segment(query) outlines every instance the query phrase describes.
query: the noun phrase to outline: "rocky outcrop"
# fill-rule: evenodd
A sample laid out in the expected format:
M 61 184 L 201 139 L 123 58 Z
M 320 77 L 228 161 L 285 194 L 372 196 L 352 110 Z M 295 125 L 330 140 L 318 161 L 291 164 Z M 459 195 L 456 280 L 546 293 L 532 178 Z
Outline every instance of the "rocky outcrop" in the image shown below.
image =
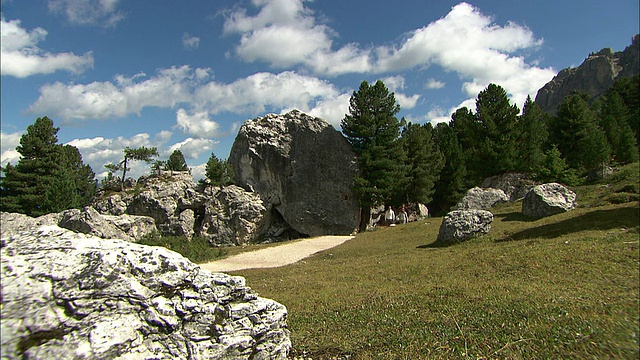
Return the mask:
M 576 194 L 561 184 L 555 183 L 548 183 L 533 187 L 525 197 L 522 204 L 522 213 L 527 216 L 536 218 L 549 216 L 560 213 L 569 211 L 575 208 L 576 204 Z
M 270 221 L 283 223 L 284 232 L 288 228 L 301 236 L 336 235 L 350 234 L 358 227 L 359 204 L 352 191 L 354 178 L 357 171 L 356 157 L 350 145 L 344 137 L 327 122 L 295 110 L 283 115 L 271 114 L 247 121 L 243 124 L 233 144 L 228 161 L 233 165 L 237 183 L 244 188 L 258 193 L 264 202 Z
M 618 77 L 631 77 L 640 73 L 639 64 L 640 35 L 635 35 L 632 40 L 632 44 L 621 52 L 615 52 L 607 47 L 596 53 L 590 54 L 579 67 L 563 69 L 536 94 L 535 102 L 546 112 L 555 114 L 559 105 L 565 97 L 575 92 L 586 93 L 592 99 L 603 95 Z
M 0 253 L 2 284 L 1 315 L 1 355 L 3 359 L 107 359 L 111 358 L 128 359 L 285 359 L 291 347 L 286 321 L 287 309 L 275 301 L 259 297 L 245 285 L 244 278 L 205 271 L 178 254 L 162 247 L 149 247 L 118 240 L 104 240 L 51 226 L 32 228 L 20 233 L 6 234 L 3 227 Z
M 455 207 L 458 210 L 468 210 L 472 209 L 483 210 L 489 209 L 498 203 L 509 201 L 509 197 L 500 189 L 475 187 L 467 191 L 467 192 Z
M 95 200 L 93 205 L 104 218 L 109 219 L 114 223 L 118 223 L 130 216 L 142 216 L 154 219 L 156 231 L 163 235 L 184 236 L 189 239 L 195 236 L 204 236 L 213 245 L 219 246 L 228 245 L 238 245 L 279 238 L 268 236 L 267 213 L 263 202 L 257 194 L 248 192 L 237 186 L 216 187 L 197 185 L 189 172 L 161 172 L 140 178 L 136 184 L 137 188 L 121 192 L 111 192 L 110 195 L 102 194 Z M 133 232 L 134 227 L 128 233 Z
M 490 231 L 493 218 L 493 214 L 485 210 L 456 210 L 448 213 L 444 218 L 439 230 L 437 242 L 446 244 L 451 243 L 455 243 L 464 241 L 478 235 L 486 234 Z

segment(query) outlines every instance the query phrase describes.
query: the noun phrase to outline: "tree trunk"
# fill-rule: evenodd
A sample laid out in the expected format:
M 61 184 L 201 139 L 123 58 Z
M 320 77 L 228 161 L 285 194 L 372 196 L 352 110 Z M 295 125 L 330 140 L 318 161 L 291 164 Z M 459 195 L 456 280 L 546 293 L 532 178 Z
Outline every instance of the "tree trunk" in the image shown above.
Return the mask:
M 369 206 L 362 206 L 360 212 L 360 222 L 358 232 L 364 232 L 366 231 L 370 221 L 371 215 L 371 207 Z

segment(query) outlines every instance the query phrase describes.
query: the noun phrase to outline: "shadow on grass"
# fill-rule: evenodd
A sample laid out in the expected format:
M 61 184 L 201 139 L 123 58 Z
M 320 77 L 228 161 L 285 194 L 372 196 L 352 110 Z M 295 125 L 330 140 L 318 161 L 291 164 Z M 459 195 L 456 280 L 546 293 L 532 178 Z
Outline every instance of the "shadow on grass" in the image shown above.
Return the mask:
M 494 217 L 497 217 L 503 219 L 501 220 L 507 222 L 511 221 L 528 222 L 532 222 L 538 220 L 537 218 L 528 217 L 520 212 L 510 212 L 512 213 L 500 214 L 495 214 Z
M 496 240 L 496 242 L 515 241 L 536 238 L 553 238 L 572 233 L 587 230 L 606 230 L 618 228 L 635 228 L 639 226 L 640 210 L 638 207 L 626 207 L 607 210 L 596 210 L 583 215 L 550 224 L 532 228 L 521 231 L 504 238 Z

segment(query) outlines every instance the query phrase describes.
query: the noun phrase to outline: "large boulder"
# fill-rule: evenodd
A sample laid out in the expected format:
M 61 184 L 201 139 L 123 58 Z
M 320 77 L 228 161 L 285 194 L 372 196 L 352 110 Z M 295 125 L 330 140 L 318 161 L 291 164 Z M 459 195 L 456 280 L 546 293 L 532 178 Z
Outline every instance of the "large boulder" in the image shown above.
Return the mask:
M 0 254 L 2 283 L 1 316 L 1 355 L 3 359 L 107 359 L 111 358 L 128 359 L 285 359 L 291 347 L 286 321 L 287 309 L 275 301 L 259 297 L 245 285 L 245 278 L 206 271 L 175 252 L 159 247 L 149 247 L 118 240 L 105 240 L 52 226 L 45 226 L 10 235 L 2 233 Z
M 446 214 L 440 227 L 437 242 L 442 243 L 455 243 L 464 241 L 478 235 L 487 234 L 491 229 L 491 224 L 493 220 L 493 214 L 485 210 L 455 210 Z
M 292 229 L 302 236 L 313 236 L 333 234 L 338 235 L 350 234 L 358 227 L 359 205 L 356 197 L 352 191 L 357 168 L 356 156 L 347 140 L 326 121 L 295 110 L 283 115 L 272 114 L 246 121 L 241 127 L 232 147 L 229 159 L 236 175 L 236 181 L 241 187 L 257 192 L 265 203 L 269 217 L 273 219 L 282 219 Z
M 526 194 L 535 184 L 533 181 L 528 178 L 527 174 L 521 173 L 506 173 L 490 177 L 484 180 L 481 185 L 482 188 L 490 188 L 503 190 L 510 201 L 514 202 L 523 199 Z
M 475 187 L 467 191 L 467 192 L 455 207 L 458 210 L 468 210 L 472 209 L 483 210 L 489 209 L 498 203 L 509 201 L 509 197 L 500 189 Z
M 536 218 L 549 216 L 560 213 L 569 211 L 575 208 L 576 204 L 576 193 L 558 183 L 547 183 L 533 187 L 525 197 L 522 204 L 522 213 L 527 216 Z
M 90 205 L 82 209 L 74 209 L 66 210 L 60 213 L 61 217 L 57 225 L 63 228 L 76 232 L 93 235 L 105 239 L 116 238 L 128 241 L 136 242 L 143 237 L 156 231 L 154 220 L 150 217 L 142 216 L 122 215 L 116 216 L 102 215 Z
M 204 206 L 200 235 L 204 236 L 212 243 L 216 245 L 243 245 L 257 242 L 264 235 L 263 227 L 266 214 L 266 209 L 258 194 L 244 191 L 241 187 L 232 185 L 224 187 L 209 187 L 205 189 L 207 200 Z

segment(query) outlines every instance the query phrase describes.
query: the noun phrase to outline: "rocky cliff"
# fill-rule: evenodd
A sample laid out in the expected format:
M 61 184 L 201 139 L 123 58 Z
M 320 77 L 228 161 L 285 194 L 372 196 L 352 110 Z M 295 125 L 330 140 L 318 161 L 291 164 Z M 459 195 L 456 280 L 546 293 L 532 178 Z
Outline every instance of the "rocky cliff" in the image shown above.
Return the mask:
M 229 160 L 233 166 L 238 184 L 248 190 L 256 192 L 264 202 L 268 217 L 273 224 L 281 219 L 282 226 L 281 231 L 290 231 L 298 236 L 340 235 L 351 234 L 358 226 L 359 204 L 352 191 L 354 178 L 357 171 L 356 156 L 347 140 L 327 122 L 295 110 L 283 115 L 271 114 L 247 121 L 242 125 L 232 147 Z
M 614 52 L 610 47 L 603 49 L 596 53 L 590 54 L 578 68 L 567 68 L 560 71 L 554 78 L 538 91 L 535 101 L 545 112 L 555 114 L 559 105 L 566 97 L 576 91 L 588 94 L 592 100 L 600 96 L 620 77 L 632 77 L 640 72 L 640 35 L 635 35 L 632 40 L 632 44 L 623 51 Z

